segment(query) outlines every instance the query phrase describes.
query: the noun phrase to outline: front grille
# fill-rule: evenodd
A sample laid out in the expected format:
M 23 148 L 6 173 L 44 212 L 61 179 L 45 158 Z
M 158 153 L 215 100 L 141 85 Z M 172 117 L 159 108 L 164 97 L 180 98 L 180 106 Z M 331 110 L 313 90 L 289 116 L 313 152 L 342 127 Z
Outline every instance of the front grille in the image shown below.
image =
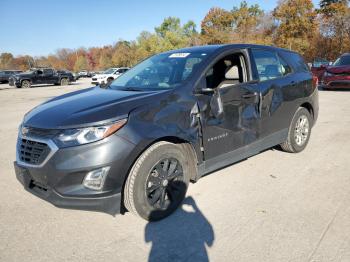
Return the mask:
M 46 158 L 49 154 L 50 153 L 50 149 L 48 145 L 44 143 L 31 140 L 27 139 L 20 139 L 18 147 L 18 154 L 19 160 L 20 160 L 25 163 L 35 165 L 40 165 Z
M 29 127 L 25 127 L 27 130 L 26 134 L 23 134 L 23 135 L 31 137 L 46 138 L 51 138 L 58 134 L 59 132 L 59 130 L 51 129 L 45 129 Z

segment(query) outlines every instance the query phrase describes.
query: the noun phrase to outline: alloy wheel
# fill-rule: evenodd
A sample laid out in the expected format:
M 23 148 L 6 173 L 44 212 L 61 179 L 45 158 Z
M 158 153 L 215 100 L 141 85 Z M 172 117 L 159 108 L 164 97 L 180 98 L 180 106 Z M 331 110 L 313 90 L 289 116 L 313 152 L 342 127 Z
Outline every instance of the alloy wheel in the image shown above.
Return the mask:
M 304 145 L 308 138 L 309 132 L 309 122 L 308 118 L 305 115 L 301 115 L 298 119 L 296 123 L 294 134 L 294 138 L 297 145 L 300 146 Z
M 165 210 L 171 208 L 172 205 L 176 205 L 182 200 L 183 182 L 183 170 L 181 165 L 177 159 L 171 158 L 167 158 L 158 162 L 152 169 L 146 181 L 146 187 L 145 191 L 148 202 L 154 209 L 159 210 Z

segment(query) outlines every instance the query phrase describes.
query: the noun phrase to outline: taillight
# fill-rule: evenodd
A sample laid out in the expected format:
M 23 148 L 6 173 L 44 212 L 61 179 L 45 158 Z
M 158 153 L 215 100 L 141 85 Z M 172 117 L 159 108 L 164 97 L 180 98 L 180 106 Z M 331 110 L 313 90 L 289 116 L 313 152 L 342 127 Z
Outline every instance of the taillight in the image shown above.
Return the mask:
M 313 76 L 313 82 L 312 80 L 313 84 L 313 89 L 316 89 L 318 86 L 318 77 L 317 76 Z

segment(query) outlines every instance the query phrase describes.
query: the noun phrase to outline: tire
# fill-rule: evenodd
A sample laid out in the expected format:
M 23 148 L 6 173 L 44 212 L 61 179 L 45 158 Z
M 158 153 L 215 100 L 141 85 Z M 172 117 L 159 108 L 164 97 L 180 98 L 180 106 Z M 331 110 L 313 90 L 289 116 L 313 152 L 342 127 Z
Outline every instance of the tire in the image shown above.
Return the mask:
M 109 84 L 115 79 L 113 78 L 108 78 L 107 80 L 107 84 Z
M 299 153 L 305 149 L 309 141 L 311 135 L 312 123 L 313 120 L 309 112 L 306 108 L 300 107 L 296 112 L 292 120 L 289 128 L 287 140 L 280 145 L 282 149 L 286 152 L 293 153 Z
M 181 144 L 174 144 L 162 141 L 154 144 L 144 151 L 134 164 L 125 183 L 124 192 L 124 205 L 128 211 L 149 221 L 155 221 L 160 220 L 168 216 L 175 211 L 182 202 L 186 194 L 190 178 L 190 164 L 186 155 L 187 155 Z
M 21 83 L 21 88 L 30 88 L 31 86 L 31 84 L 29 80 L 23 80 Z
M 66 78 L 62 78 L 60 81 L 60 85 L 63 86 L 69 85 L 69 80 Z

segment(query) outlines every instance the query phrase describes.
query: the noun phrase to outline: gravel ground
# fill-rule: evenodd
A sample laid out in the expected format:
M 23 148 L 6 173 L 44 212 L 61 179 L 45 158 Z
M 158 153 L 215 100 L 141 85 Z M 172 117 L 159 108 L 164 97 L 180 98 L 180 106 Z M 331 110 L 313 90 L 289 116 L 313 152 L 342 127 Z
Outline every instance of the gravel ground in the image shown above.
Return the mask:
M 28 89 L 16 89 L 4 84 L 0 87 L 0 261 L 172 261 L 295 261 L 350 261 L 350 106 L 350 92 L 332 91 L 320 92 L 320 115 L 307 149 L 299 154 L 290 154 L 275 150 L 270 150 L 204 177 L 197 184 L 191 184 L 185 203 L 174 215 L 158 223 L 148 223 L 128 213 L 114 217 L 100 213 L 59 209 L 25 191 L 15 177 L 13 166 L 17 129 L 25 113 L 33 107 L 52 97 L 89 86 L 89 79 L 84 79 L 73 85 L 64 87 L 44 86 Z

